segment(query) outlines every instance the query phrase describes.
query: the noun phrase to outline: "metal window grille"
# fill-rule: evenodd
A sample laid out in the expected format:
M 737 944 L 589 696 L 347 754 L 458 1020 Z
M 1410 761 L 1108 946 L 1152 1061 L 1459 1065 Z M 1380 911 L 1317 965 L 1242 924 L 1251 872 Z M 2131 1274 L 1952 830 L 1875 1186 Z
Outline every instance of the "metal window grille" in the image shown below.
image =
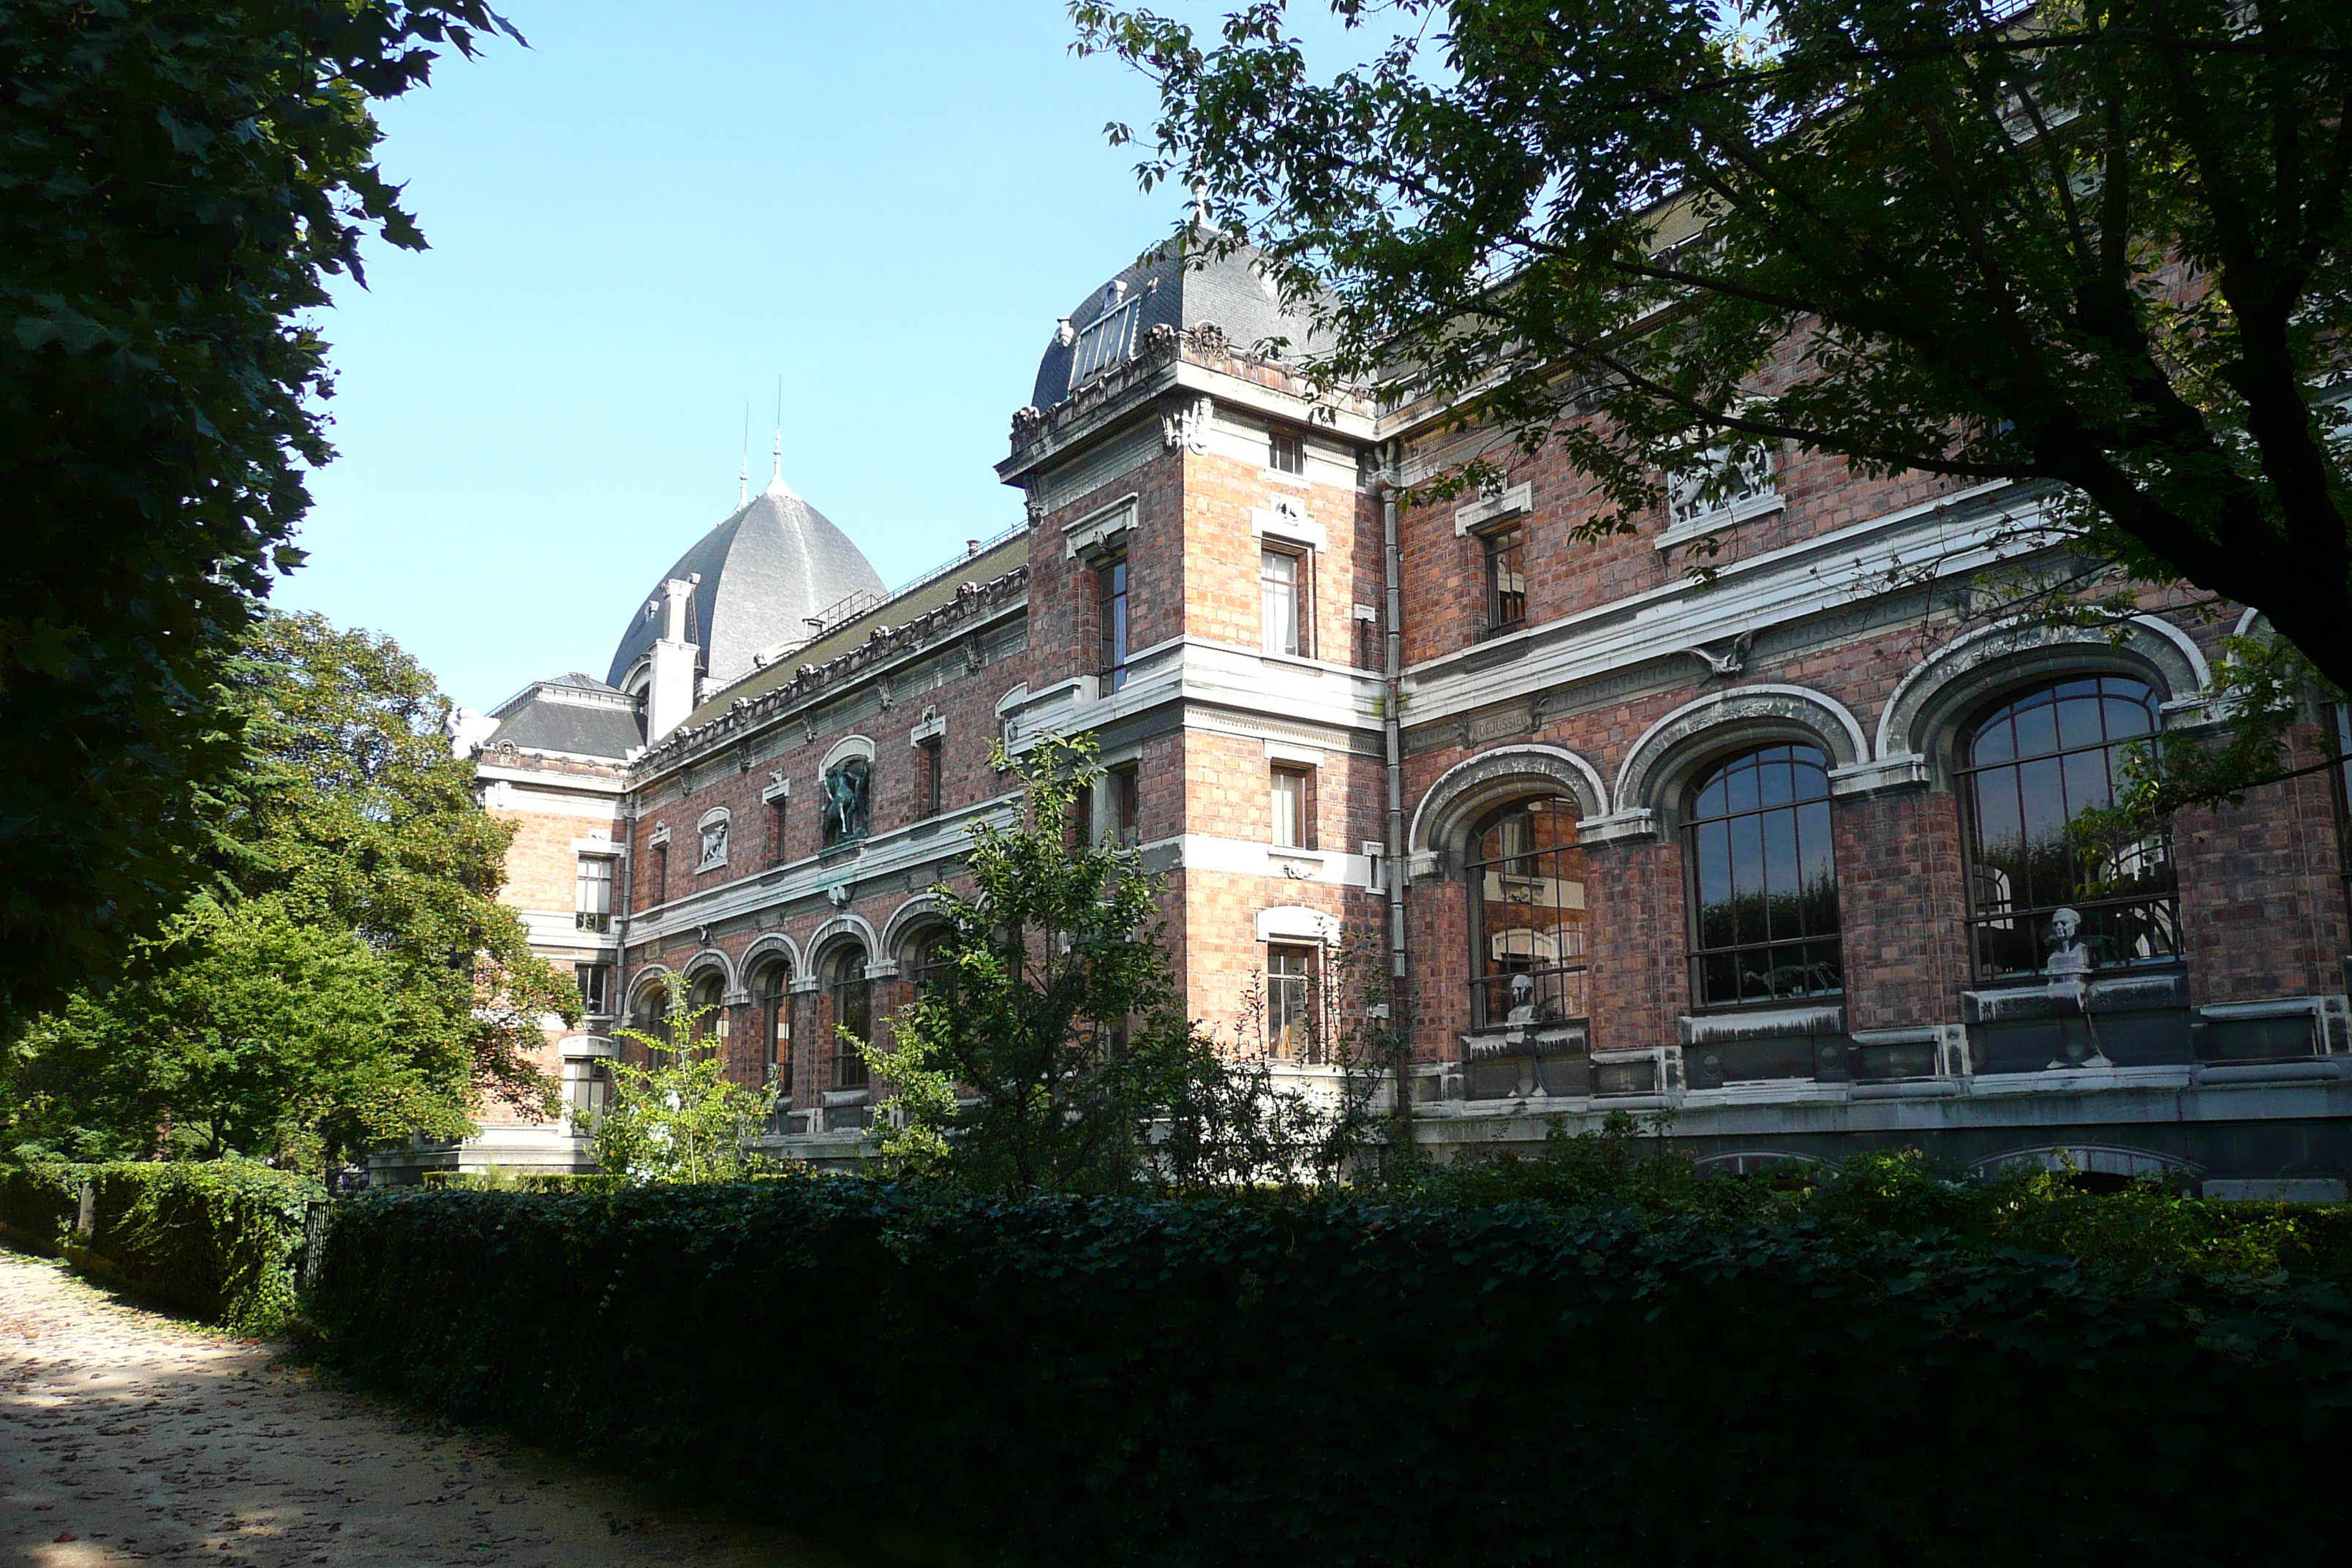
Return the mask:
M 1843 988 L 1839 909 L 1831 833 L 1827 756 L 1812 745 L 1784 744 L 1759 748 L 1729 760 L 1710 771 L 1695 792 L 1684 831 L 1692 909 L 1691 994 L 1699 1007 L 1723 1007 L 1837 995 Z
M 2075 826 L 2085 812 L 2111 805 L 2125 748 L 2158 731 L 2157 694 L 2142 681 L 2103 674 L 2056 681 L 2013 695 L 1975 722 L 1963 737 L 1959 786 L 1963 802 L 1972 961 L 1980 980 L 2027 978 L 2045 972 L 2056 942 L 2052 925 L 2061 909 L 2078 916 L 2072 938 L 2095 969 L 2175 963 L 2182 957 L 2175 870 L 2168 840 L 2162 832 L 2105 839 L 2086 837 Z
M 1538 1025 L 1589 1018 L 1587 869 L 1570 803 L 1548 798 L 1508 805 L 1486 819 L 1474 837 L 1467 870 L 1473 948 L 1471 1001 L 1473 1027 Z

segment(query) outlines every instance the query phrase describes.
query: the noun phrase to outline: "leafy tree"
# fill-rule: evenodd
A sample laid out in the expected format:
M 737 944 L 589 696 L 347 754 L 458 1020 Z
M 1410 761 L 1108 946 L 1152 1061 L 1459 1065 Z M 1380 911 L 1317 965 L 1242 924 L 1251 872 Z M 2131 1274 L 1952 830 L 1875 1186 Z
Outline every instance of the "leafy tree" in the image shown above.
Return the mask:
M 995 765 L 1016 775 L 1020 804 L 1010 822 L 980 824 L 965 862 L 972 890 L 932 889 L 949 930 L 934 952 L 948 973 L 893 1018 L 889 1047 L 856 1042 L 874 1070 L 892 1086 L 880 1142 L 883 1171 L 1007 1192 L 1119 1191 L 1157 1183 L 1195 1187 L 1333 1174 L 1353 1152 L 1362 1121 L 1276 1086 L 1262 1047 L 1223 1051 L 1188 1018 L 1169 963 L 1166 932 L 1156 905 L 1160 886 L 1132 848 L 1091 840 L 1078 822 L 1087 793 L 1100 776 L 1094 737 L 1047 738 L 1019 760 L 996 748 Z
M 683 981 L 671 975 L 662 1036 L 627 1027 L 615 1032 L 646 1047 L 652 1059 L 643 1064 L 614 1060 L 611 1098 L 593 1121 L 592 1142 L 605 1171 L 640 1184 L 725 1182 L 741 1179 L 766 1163 L 754 1144 L 776 1102 L 773 1084 L 751 1089 L 730 1080 L 717 1049 L 703 1044 L 698 1026 L 716 1007 L 689 1008 Z
M 1141 176 L 1202 181 L 1229 245 L 1255 239 L 1337 338 L 1328 372 L 1369 380 L 1409 364 L 1412 385 L 1531 451 L 1551 444 L 1594 480 L 1602 503 L 1583 535 L 1630 530 L 1679 474 L 1727 490 L 1769 446 L 1842 457 L 1856 470 L 2048 484 L 2062 501 L 2047 530 L 2020 542 L 2068 547 L 2067 595 L 2118 574 L 2253 605 L 2337 687 L 2352 690 L 2352 563 L 2340 343 L 2352 314 L 2347 187 L 2352 177 L 2352 12 L 2336 0 L 1331 0 L 1349 29 L 1386 12 L 1400 25 L 1362 67 L 1318 72 L 1279 0 L 1230 14 L 1212 37 L 1149 11 L 1079 0 L 1079 48 L 1117 53 L 1157 79 L 1162 103 Z M 1491 471 L 1472 464 L 1432 493 Z
M 487 817 L 474 802 L 472 764 L 453 755 L 444 729 L 451 708 L 425 670 L 389 638 L 334 628 L 319 616 L 268 616 L 249 630 L 222 699 L 249 749 L 245 769 L 202 799 L 209 889 L 164 935 L 134 945 L 126 983 L 110 993 L 86 992 L 33 1026 L 7 1065 L 17 1137 L 75 1138 L 133 1151 L 154 1145 L 160 1126 L 208 1131 L 173 1135 L 175 1149 L 336 1160 L 376 1140 L 409 1133 L 459 1136 L 486 1100 L 548 1114 L 554 1092 L 531 1060 L 545 1016 L 577 1017 L 576 991 L 530 952 L 519 916 L 498 901 L 511 829 Z
M 360 270 L 363 237 L 421 248 L 424 239 L 377 168 L 372 101 L 420 86 L 443 47 L 471 54 L 482 34 L 513 31 L 478 0 L 7 0 L 0 14 L 0 496 L 5 496 L 6 590 L 0 617 L 0 1032 L 116 972 L 135 937 L 152 932 L 192 889 L 205 818 L 196 797 L 239 768 L 236 719 L 219 696 L 223 670 L 276 572 L 299 563 L 290 532 L 309 504 L 302 470 L 330 459 L 321 400 L 332 392 L 323 342 L 303 314 L 327 303 L 326 276 Z

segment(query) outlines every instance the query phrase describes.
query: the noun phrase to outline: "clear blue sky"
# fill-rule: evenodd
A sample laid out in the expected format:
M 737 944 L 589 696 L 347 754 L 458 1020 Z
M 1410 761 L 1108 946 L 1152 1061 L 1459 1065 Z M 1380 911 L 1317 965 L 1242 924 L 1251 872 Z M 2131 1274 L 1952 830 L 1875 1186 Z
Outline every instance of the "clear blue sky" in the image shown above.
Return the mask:
M 531 41 L 438 67 L 433 87 L 383 110 L 383 165 L 407 191 L 433 248 L 419 255 L 374 247 L 367 292 L 346 287 L 323 321 L 341 378 L 331 409 L 340 459 L 314 478 L 308 566 L 279 584 L 274 602 L 396 636 L 466 705 L 487 709 L 533 679 L 579 668 L 602 677 L 626 618 L 670 561 L 733 507 L 746 403 L 750 404 L 754 489 L 767 479 L 778 374 L 782 373 L 785 479 L 846 531 L 894 584 L 1019 520 L 1019 497 L 991 474 L 1056 317 L 1178 221 L 1181 192 L 1138 193 L 1129 153 L 1105 144 L 1105 121 L 1149 121 L 1150 85 L 1112 60 L 1073 58 L 1064 0 L 829 5 L 677 0 L 656 7 L 598 0 L 513 0 L 503 7 Z

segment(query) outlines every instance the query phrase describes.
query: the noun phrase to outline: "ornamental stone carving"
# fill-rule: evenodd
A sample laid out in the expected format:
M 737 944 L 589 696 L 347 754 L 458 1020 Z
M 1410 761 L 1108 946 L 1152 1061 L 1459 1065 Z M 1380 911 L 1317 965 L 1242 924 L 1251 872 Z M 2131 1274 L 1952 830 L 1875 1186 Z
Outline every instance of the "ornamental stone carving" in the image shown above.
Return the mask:
M 1229 354 L 1230 345 L 1227 334 L 1222 327 L 1213 321 L 1203 321 L 1195 324 L 1192 333 L 1196 350 L 1202 357 L 1213 361 L 1223 360 Z

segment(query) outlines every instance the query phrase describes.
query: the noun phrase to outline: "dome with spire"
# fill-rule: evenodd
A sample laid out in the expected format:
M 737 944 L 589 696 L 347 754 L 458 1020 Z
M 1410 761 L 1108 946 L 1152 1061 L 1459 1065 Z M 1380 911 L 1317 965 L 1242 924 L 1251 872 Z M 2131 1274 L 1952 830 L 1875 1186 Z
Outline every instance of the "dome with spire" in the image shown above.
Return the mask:
M 703 674 L 712 686 L 729 683 L 755 668 L 755 657 L 782 644 L 798 644 L 812 635 L 811 621 L 856 595 L 884 593 L 883 582 L 865 554 L 836 525 L 786 487 L 779 473 L 762 492 L 751 497 L 686 552 L 641 601 L 616 648 L 607 679 L 614 687 L 629 689 L 632 672 L 663 634 L 662 582 L 692 582 L 686 636 L 698 647 Z
M 1219 327 L 1234 348 L 1245 353 L 1267 339 L 1285 339 L 1291 355 L 1325 348 L 1304 310 L 1286 310 L 1260 250 L 1244 244 L 1223 256 L 1187 255 L 1177 238 L 1171 238 L 1089 293 L 1059 323 L 1041 359 L 1031 404 L 1039 410 L 1048 410 L 1107 369 L 1136 353 L 1150 327 L 1164 325 L 1188 331 L 1208 322 Z

